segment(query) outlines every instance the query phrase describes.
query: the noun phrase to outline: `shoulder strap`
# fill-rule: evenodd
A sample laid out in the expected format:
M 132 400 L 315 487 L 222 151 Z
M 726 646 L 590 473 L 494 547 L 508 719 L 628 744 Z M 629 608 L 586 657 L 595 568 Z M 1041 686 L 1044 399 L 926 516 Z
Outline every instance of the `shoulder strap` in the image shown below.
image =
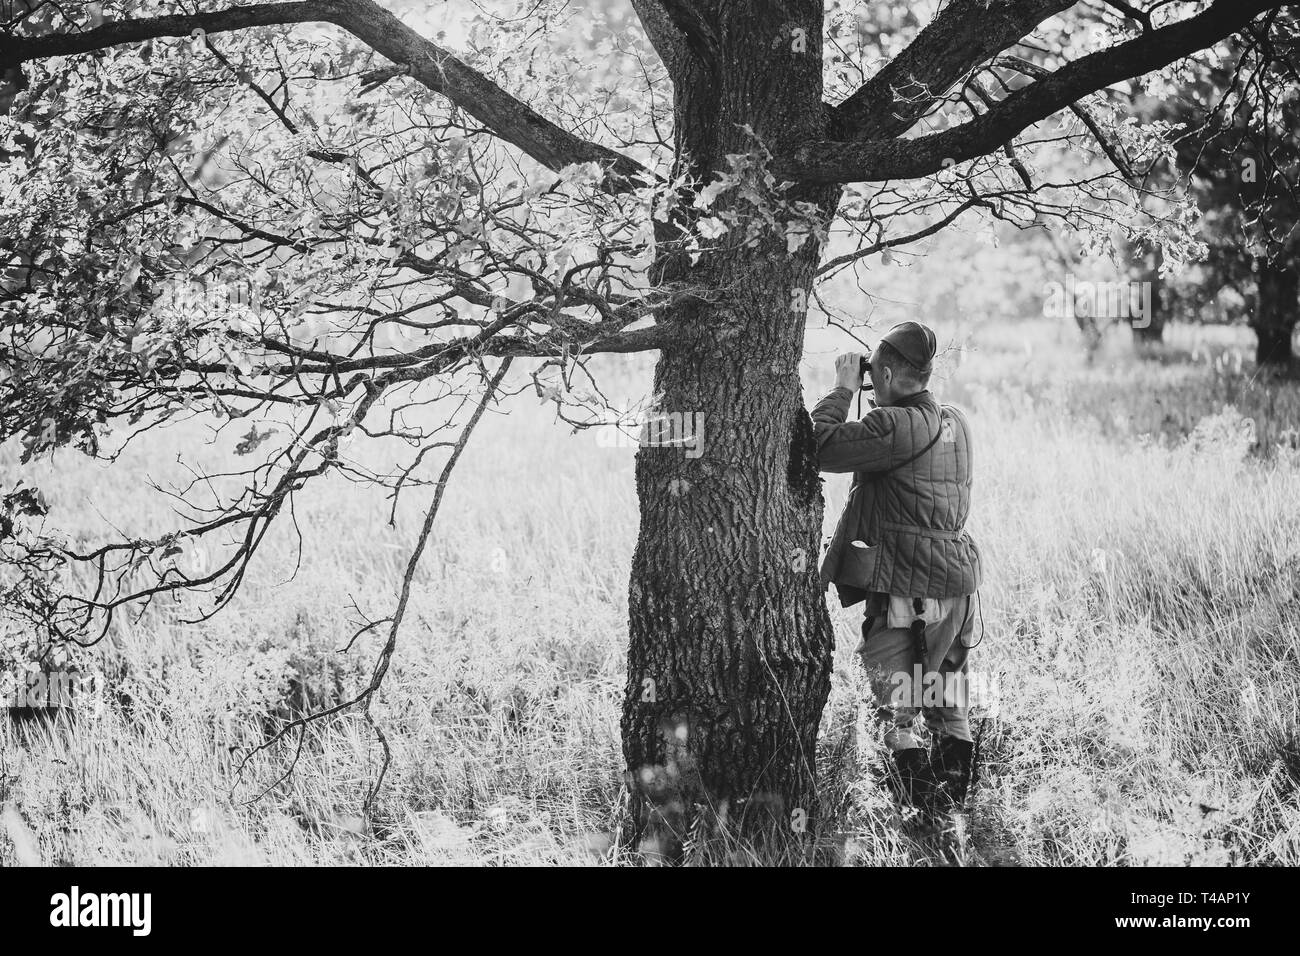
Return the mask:
M 939 405 L 939 426 L 934 436 L 925 447 L 909 458 L 887 469 L 873 474 L 880 476 L 889 474 L 916 461 L 932 449 L 941 438 L 943 430 L 943 410 L 949 406 Z

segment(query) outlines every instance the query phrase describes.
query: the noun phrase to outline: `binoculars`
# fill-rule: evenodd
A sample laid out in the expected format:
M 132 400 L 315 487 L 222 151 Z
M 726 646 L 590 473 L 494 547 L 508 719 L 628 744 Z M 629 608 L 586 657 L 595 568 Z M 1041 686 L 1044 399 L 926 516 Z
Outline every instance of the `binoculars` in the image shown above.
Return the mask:
M 873 386 L 868 376 L 871 369 L 871 364 L 869 358 L 865 357 L 860 359 L 860 374 L 863 380 L 861 390 L 873 390 Z

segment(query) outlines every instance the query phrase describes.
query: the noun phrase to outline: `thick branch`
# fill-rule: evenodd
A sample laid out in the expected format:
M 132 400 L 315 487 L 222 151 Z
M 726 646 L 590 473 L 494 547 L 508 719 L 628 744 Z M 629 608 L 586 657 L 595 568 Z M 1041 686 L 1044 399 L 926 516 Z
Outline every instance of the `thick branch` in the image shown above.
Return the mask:
M 954 0 L 900 53 L 832 112 L 843 140 L 885 139 L 902 135 L 954 85 L 978 65 L 1022 39 L 1046 18 L 1071 6 L 1075 0 L 1020 0 L 990 5 L 987 0 Z
M 686 61 L 694 56 L 684 34 L 673 22 L 661 0 L 631 0 L 633 8 L 649 40 L 667 68 L 671 77 L 681 75 Z
M 1218 0 L 1201 14 L 1143 35 L 1112 48 L 1088 55 L 1007 96 L 996 108 L 956 128 L 910 140 L 854 142 L 814 142 L 773 160 L 773 171 L 782 178 L 805 183 L 836 183 L 916 178 L 934 174 L 954 162 L 963 162 L 999 149 L 1026 128 L 1071 105 L 1075 100 L 1121 81 L 1157 70 L 1207 47 L 1243 28 L 1261 11 L 1284 5 L 1276 0 Z
M 595 162 L 609 169 L 612 188 L 629 188 L 631 180 L 646 173 L 639 163 L 613 150 L 587 141 L 551 122 L 445 50 L 427 40 L 372 0 L 306 0 L 238 7 L 208 13 L 182 14 L 113 22 L 83 32 L 51 34 L 35 37 L 0 37 L 0 69 L 8 69 L 25 61 L 75 54 L 156 38 L 189 36 L 196 28 L 210 34 L 261 26 L 318 21 L 340 26 L 392 61 L 406 66 L 413 78 L 446 97 L 493 132 L 549 168 L 558 169 L 570 164 Z
M 633 179 L 647 174 L 637 162 L 613 150 L 585 140 L 556 125 L 445 50 L 428 41 L 372 0 L 331 0 L 343 6 L 344 16 L 333 21 L 394 62 L 409 65 L 411 76 L 429 88 L 440 93 L 488 127 L 495 134 L 553 170 L 572 164 L 594 162 L 606 167 L 620 186 L 627 187 Z
M 1075 101 L 1070 108 L 1090 132 L 1097 143 L 1126 181 L 1131 184 L 1135 182 L 1135 176 L 1131 165 L 1124 155 L 1122 147 L 1118 142 L 1114 142 L 1085 105 Z M 1025 75 L 1040 78 L 1050 75 L 1049 71 L 1021 58 L 1008 56 L 998 58 L 997 65 L 1006 65 Z
M 718 43 L 716 32 L 712 25 L 690 0 L 653 0 L 680 34 L 691 51 L 706 65 L 711 64 L 716 59 Z M 643 2 L 638 6 L 645 9 L 649 4 Z
M 296 2 L 277 2 L 203 13 L 166 15 L 152 18 L 113 21 L 83 32 L 73 33 L 49 33 L 38 36 L 0 36 L 0 68 L 6 69 L 25 61 L 83 53 L 162 37 L 189 37 L 196 29 L 209 33 L 227 32 L 262 26 L 333 20 L 341 4 L 334 0 L 296 0 Z

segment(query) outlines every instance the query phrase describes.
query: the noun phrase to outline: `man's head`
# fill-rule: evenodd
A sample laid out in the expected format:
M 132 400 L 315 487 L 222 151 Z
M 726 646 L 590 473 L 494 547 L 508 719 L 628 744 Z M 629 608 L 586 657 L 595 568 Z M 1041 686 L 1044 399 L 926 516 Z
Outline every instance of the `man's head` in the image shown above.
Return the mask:
M 925 389 L 928 385 L 937 344 L 934 332 L 924 325 L 911 321 L 897 324 L 883 336 L 870 358 L 870 374 L 876 405 L 890 405 Z

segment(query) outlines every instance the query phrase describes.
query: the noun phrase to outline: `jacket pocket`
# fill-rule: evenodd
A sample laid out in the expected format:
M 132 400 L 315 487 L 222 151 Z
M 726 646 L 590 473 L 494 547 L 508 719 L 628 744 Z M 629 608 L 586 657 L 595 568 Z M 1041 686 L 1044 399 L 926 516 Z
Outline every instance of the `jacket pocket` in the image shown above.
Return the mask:
M 847 541 L 842 552 L 838 572 L 835 578 L 836 583 L 849 585 L 866 591 L 873 590 L 870 586 L 874 578 L 879 559 L 879 545 L 864 545 L 860 542 Z
M 968 545 L 972 559 L 972 567 L 971 572 L 977 588 L 983 577 L 983 571 L 982 558 L 978 547 L 973 538 L 967 533 L 965 539 Z

